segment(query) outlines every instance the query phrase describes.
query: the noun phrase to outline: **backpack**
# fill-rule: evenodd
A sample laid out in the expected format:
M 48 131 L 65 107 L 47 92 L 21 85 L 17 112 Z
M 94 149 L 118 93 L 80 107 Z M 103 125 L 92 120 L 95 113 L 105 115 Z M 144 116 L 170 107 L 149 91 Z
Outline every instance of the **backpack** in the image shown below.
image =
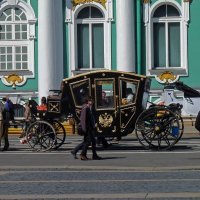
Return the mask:
M 195 127 L 199 132 L 200 130 L 200 111 L 199 111 L 197 116 L 196 119 L 195 123 Z

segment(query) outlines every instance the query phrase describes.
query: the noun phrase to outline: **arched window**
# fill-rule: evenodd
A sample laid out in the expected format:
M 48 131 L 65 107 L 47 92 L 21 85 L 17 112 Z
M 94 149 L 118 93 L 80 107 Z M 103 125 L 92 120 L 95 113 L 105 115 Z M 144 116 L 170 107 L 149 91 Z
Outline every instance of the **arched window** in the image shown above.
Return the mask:
M 158 0 L 153 3 L 148 2 L 144 2 L 144 21 L 146 36 L 146 74 L 154 76 L 159 82 L 158 76 L 166 71 L 170 71 L 178 77 L 188 75 L 188 45 L 187 47 L 188 33 L 189 11 L 189 1 L 184 1 L 181 3 L 179 3 L 175 0 Z
M 105 21 L 103 13 L 97 8 L 93 6 L 89 6 L 84 8 L 78 13 L 76 21 L 77 25 L 77 65 L 78 69 L 83 69 L 104 68 L 104 59 L 105 61 L 104 54 L 104 21 Z
M 22 10 L 16 7 L 11 7 L 13 8 L 8 8 L 4 10 L 1 14 L 0 19 L 0 71 L 25 70 L 28 70 L 28 37 L 28 23 L 26 15 Z
M 152 21 L 153 25 L 153 54 L 154 54 L 153 58 L 154 68 L 164 68 L 177 67 L 181 67 L 181 29 L 180 31 L 181 23 L 181 16 L 179 12 L 174 6 L 166 4 L 159 6 L 155 11 L 153 15 Z

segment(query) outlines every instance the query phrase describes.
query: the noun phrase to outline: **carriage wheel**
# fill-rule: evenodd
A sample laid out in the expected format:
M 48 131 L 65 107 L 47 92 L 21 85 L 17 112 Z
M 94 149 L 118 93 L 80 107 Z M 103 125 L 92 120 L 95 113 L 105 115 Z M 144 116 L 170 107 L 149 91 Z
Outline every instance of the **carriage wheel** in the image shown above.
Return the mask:
M 36 121 L 29 126 L 27 131 L 26 132 L 26 136 L 27 142 L 32 149 L 36 151 L 46 151 L 51 149 L 54 145 L 56 141 L 56 134 L 54 128 L 51 124 L 46 121 Z
M 55 120 L 54 120 L 51 122 L 54 128 L 56 135 L 56 141 L 54 147 L 54 149 L 57 149 L 65 142 L 66 134 L 65 130 L 63 126 L 59 121 Z
M 141 113 L 136 122 L 136 135 L 140 143 L 147 149 L 166 150 L 172 148 L 178 141 L 182 137 L 183 131 L 183 122 L 182 118 L 178 114 L 173 112 L 166 107 L 164 106 L 155 106 L 155 107 L 148 109 Z

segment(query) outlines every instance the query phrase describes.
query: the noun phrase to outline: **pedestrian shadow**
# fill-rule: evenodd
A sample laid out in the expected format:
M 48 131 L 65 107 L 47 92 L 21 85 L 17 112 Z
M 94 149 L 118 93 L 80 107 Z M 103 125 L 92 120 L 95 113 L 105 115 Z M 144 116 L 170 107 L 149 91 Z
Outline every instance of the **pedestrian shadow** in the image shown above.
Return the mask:
M 145 148 L 140 145 L 141 146 L 127 146 L 117 145 L 113 145 L 106 148 L 102 147 L 97 147 L 98 151 L 103 151 L 107 150 L 105 151 L 120 150 L 128 150 L 126 151 L 131 150 L 147 150 Z
M 111 157 L 102 157 L 101 160 L 106 160 L 119 159 L 126 159 L 126 157 L 117 157 L 111 156 L 113 157 L 109 156 Z
M 167 151 L 171 151 L 182 150 L 192 150 L 194 149 L 190 146 L 184 145 L 178 145 L 180 146 L 175 146 L 173 147 L 169 150 Z
M 117 144 L 115 145 L 110 146 L 107 148 L 101 147 L 97 147 L 98 151 L 106 151 L 104 150 L 109 151 L 116 150 L 117 152 L 117 150 L 121 151 L 119 150 L 132 151 L 144 151 L 159 152 L 159 151 L 162 152 L 167 152 L 176 151 L 187 150 L 189 151 L 194 149 L 193 147 L 186 145 L 180 145 L 174 146 L 169 149 L 159 149 L 155 147 L 154 149 L 153 147 L 149 148 L 150 149 L 144 147 L 140 145 L 136 146 L 138 145 L 132 146 L 127 146 L 123 145 L 123 146 L 118 144 L 117 146 Z

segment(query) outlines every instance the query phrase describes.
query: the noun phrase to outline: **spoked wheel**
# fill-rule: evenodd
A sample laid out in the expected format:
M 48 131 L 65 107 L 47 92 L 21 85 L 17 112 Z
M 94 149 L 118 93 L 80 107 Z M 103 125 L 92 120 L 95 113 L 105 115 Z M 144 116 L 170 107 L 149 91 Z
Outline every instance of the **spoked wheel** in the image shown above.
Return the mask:
M 183 131 L 183 122 L 182 118 L 178 114 L 173 112 L 166 107 L 164 106 L 155 106 L 141 113 L 136 122 L 136 135 L 139 141 L 146 149 L 165 150 L 172 148 L 178 141 L 182 137 Z
M 54 149 L 57 149 L 65 142 L 66 134 L 65 130 L 63 126 L 59 121 L 55 120 L 54 120 L 50 123 L 53 125 L 56 135 L 56 141 L 54 147 Z
M 46 121 L 36 121 L 29 126 L 27 131 L 26 132 L 26 136 L 27 142 L 32 149 L 36 151 L 46 151 L 51 149 L 54 145 L 56 141 L 56 134 L 54 128 L 51 124 Z

